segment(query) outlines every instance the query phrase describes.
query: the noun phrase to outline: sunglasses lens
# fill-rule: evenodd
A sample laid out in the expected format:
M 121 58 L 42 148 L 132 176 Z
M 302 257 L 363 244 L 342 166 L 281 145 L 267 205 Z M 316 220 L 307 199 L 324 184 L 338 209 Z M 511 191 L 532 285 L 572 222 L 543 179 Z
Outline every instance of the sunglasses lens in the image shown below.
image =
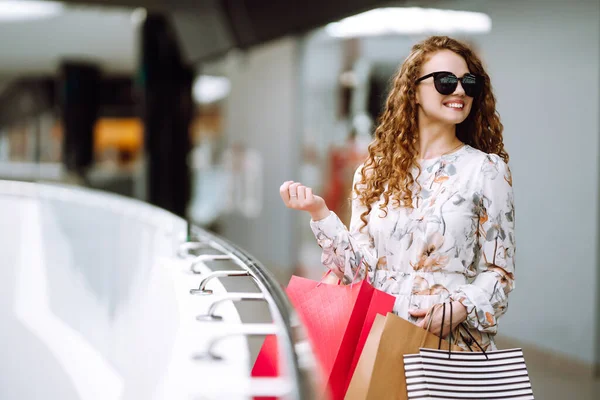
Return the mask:
M 461 83 L 465 92 L 465 94 L 471 97 L 478 95 L 481 89 L 480 79 L 476 76 L 472 74 L 466 74 L 462 79 Z
M 439 93 L 443 95 L 447 95 L 452 94 L 455 90 L 457 86 L 458 82 L 458 78 L 454 74 L 448 73 L 441 73 L 434 76 L 434 84 L 436 89 Z

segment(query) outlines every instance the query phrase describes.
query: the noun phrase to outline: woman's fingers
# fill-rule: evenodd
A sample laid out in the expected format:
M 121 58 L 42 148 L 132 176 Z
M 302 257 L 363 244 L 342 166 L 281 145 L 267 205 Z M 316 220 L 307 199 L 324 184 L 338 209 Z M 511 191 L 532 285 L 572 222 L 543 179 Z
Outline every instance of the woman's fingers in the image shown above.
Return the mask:
M 280 195 L 287 207 L 300 210 L 307 208 L 314 200 L 314 195 L 311 188 L 305 186 L 300 183 L 301 182 L 287 181 L 280 186 Z
M 423 317 L 423 319 L 416 325 L 421 328 L 426 329 L 429 324 L 429 319 L 432 318 L 431 324 L 428 331 L 437 336 L 445 337 L 449 335 L 450 331 L 454 329 L 454 326 L 451 327 L 449 321 L 449 315 L 445 315 L 445 321 L 443 321 L 443 332 L 442 329 L 442 312 L 436 309 L 435 310 L 431 309 L 430 310 L 422 309 L 412 309 L 414 310 L 409 310 L 409 314 L 415 317 L 419 318 Z M 459 324 L 455 322 L 455 326 Z
M 287 206 L 290 200 L 289 192 L 289 188 L 293 181 L 285 181 L 280 187 L 280 195 L 285 203 Z
M 428 310 L 424 309 L 412 309 L 414 310 L 409 310 L 409 314 L 417 318 L 426 317 L 417 324 L 418 327 L 424 328 L 428 318 L 427 317 Z
M 297 193 L 298 187 L 302 184 L 299 182 L 293 182 L 289 187 L 289 192 L 290 200 L 293 201 L 297 200 L 298 192 Z
M 417 317 L 425 317 L 428 311 L 429 310 L 423 309 L 415 309 L 413 310 L 409 310 L 409 312 L 412 316 Z
M 312 188 L 308 187 L 307 187 L 305 191 L 305 194 L 307 203 L 312 203 L 310 202 L 314 201 L 314 197 L 313 195 Z
M 300 205 L 302 205 L 305 203 L 306 199 L 306 187 L 301 185 L 297 187 L 297 199 Z
M 422 309 L 416 309 L 408 311 L 413 316 L 419 318 L 424 317 L 417 325 L 421 328 L 426 329 L 430 323 L 429 324 L 429 320 L 432 319 L 431 324 L 429 327 L 429 331 L 434 334 L 439 336 L 442 323 L 441 318 L 441 313 L 436 313 L 437 310 L 429 309 L 430 310 Z M 444 325 L 444 331 L 448 328 Z

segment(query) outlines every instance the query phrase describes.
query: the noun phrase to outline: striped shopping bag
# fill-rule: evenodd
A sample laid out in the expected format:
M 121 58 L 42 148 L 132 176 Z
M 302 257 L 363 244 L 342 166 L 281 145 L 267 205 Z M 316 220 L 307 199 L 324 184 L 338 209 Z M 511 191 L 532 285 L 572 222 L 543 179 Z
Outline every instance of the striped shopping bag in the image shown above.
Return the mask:
M 522 350 L 518 349 L 482 352 L 450 352 L 443 350 L 421 349 L 419 354 L 404 356 L 405 370 L 407 385 L 408 399 L 445 399 L 451 400 L 479 399 L 494 399 L 529 400 L 534 398 Z
M 408 399 L 427 400 L 431 399 L 442 400 L 465 400 L 469 399 L 486 400 L 530 400 L 534 398 L 532 389 L 522 349 L 515 349 L 495 351 L 484 351 L 465 326 L 459 326 L 457 333 L 460 334 L 461 327 L 482 352 L 459 352 L 448 350 L 440 350 L 421 348 L 418 354 L 404 355 L 404 362 Z

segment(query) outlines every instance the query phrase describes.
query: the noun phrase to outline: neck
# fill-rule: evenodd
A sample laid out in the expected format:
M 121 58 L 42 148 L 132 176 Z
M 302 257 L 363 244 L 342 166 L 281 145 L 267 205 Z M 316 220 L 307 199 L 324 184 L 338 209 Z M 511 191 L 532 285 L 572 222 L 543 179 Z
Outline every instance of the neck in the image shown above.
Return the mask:
M 427 121 L 426 118 L 419 118 L 419 159 L 426 159 L 440 156 L 445 153 L 451 151 L 461 144 L 460 140 L 456 136 L 456 126 L 444 124 L 437 122 Z

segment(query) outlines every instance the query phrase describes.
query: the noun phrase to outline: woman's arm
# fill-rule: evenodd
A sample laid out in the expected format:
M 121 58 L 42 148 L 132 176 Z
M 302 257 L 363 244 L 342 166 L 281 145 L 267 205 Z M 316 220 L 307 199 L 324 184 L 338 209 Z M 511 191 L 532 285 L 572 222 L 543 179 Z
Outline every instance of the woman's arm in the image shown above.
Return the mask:
M 361 204 L 354 190 L 354 185 L 360 181 L 362 168 L 360 166 L 354 174 L 352 196 L 352 212 L 350 230 L 343 224 L 336 214 L 328 210 L 322 219 L 315 220 L 313 215 L 310 225 L 319 245 L 322 249 L 322 263 L 338 276 L 345 283 L 351 282 L 356 274 L 358 279 L 363 277 L 366 268 L 376 265 L 376 250 L 372 239 L 368 233 L 366 226 L 361 232 L 360 228 L 363 224 L 360 218 L 366 207 Z M 362 260 L 363 264 L 357 275 L 357 269 Z
M 479 221 L 478 232 L 478 273 L 472 283 L 460 287 L 450 296 L 453 300 L 458 301 L 464 305 L 467 312 L 466 322 L 469 327 L 494 335 L 497 331 L 498 318 L 506 312 L 508 305 L 508 294 L 514 289 L 515 271 L 515 239 L 514 230 L 515 224 L 514 203 L 511 172 L 508 166 L 497 155 L 488 155 L 482 168 L 482 176 L 481 191 L 476 194 L 476 204 L 478 208 Z

